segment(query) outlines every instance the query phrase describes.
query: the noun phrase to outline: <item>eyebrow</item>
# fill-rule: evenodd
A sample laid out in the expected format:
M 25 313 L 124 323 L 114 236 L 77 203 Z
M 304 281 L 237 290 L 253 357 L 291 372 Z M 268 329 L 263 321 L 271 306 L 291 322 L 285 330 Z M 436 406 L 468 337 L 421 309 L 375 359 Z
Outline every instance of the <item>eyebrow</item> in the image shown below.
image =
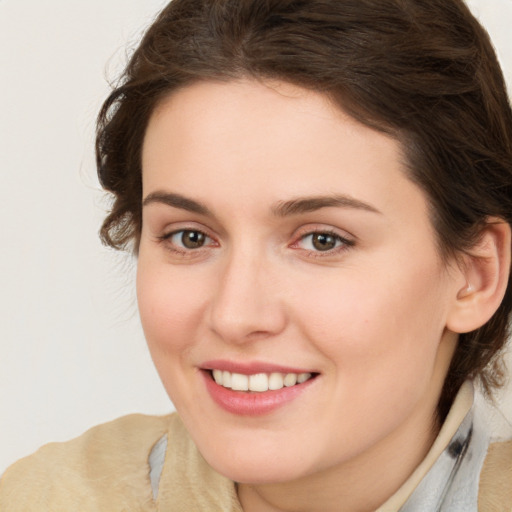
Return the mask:
M 279 202 L 276 206 L 272 208 L 273 212 L 276 216 L 283 217 L 306 213 L 329 207 L 338 207 L 354 209 L 366 211 L 374 213 L 381 214 L 381 212 L 371 205 L 347 195 L 332 195 L 328 196 L 316 196 L 293 199 L 289 201 Z
M 298 198 L 287 201 L 281 201 L 272 207 L 272 213 L 276 216 L 281 217 L 285 217 L 302 214 L 329 207 L 337 207 L 348 208 L 366 211 L 379 214 L 381 213 L 378 209 L 362 201 L 346 195 L 331 195 L 327 196 L 315 196 Z M 202 203 L 176 193 L 158 191 L 150 194 L 143 200 L 143 206 L 154 203 L 158 203 L 206 216 L 213 216 L 212 212 Z
M 203 204 L 199 202 L 181 195 L 180 194 L 157 191 L 150 194 L 143 200 L 143 206 L 154 203 L 158 203 L 181 209 L 206 216 L 210 216 L 212 215 L 209 209 Z

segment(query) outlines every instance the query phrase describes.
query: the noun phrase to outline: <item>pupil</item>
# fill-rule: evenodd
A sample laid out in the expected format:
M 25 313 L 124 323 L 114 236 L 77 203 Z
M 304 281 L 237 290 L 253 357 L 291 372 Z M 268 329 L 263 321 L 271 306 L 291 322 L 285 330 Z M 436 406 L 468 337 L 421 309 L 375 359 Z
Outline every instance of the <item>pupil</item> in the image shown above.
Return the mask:
M 182 237 L 182 242 L 185 247 L 189 249 L 193 249 L 201 247 L 204 245 L 205 237 L 203 233 L 195 231 L 184 231 Z
M 314 234 L 312 242 L 316 250 L 322 251 L 326 251 L 334 248 L 336 244 L 336 239 L 333 235 L 325 234 L 319 233 L 321 234 Z

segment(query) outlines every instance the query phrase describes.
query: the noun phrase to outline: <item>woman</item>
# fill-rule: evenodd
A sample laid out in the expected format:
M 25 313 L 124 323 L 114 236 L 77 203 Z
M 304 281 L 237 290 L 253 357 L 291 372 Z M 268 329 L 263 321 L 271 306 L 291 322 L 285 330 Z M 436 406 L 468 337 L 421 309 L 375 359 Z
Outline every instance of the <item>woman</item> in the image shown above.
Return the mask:
M 99 117 L 97 145 L 98 171 L 103 186 L 114 195 L 113 207 L 100 232 L 107 245 L 133 250 L 138 259 L 137 290 L 142 324 L 155 365 L 179 415 L 163 418 L 129 417 L 95 428 L 71 443 L 49 446 L 12 467 L 0 483 L 1 510 L 175 510 L 312 511 L 511 510 L 511 444 L 493 440 L 473 399 L 473 381 L 489 393 L 502 382 L 500 353 L 506 340 L 511 303 L 509 281 L 512 208 L 512 115 L 499 66 L 487 36 L 461 1 L 379 0 L 174 0 L 151 26 L 128 65 L 120 85 L 107 100 Z

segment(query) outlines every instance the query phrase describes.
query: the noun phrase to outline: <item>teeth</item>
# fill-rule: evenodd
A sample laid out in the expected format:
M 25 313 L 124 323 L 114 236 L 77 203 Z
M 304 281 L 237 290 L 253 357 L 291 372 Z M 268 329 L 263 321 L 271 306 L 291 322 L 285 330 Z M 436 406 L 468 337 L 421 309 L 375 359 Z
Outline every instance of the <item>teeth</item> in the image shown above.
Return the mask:
M 213 375 L 214 379 L 217 384 L 222 385 L 223 381 L 223 372 L 220 370 L 213 370 Z
M 280 373 L 272 373 L 269 378 L 268 387 L 271 390 L 278 390 L 284 387 L 284 382 L 283 375 Z
M 297 383 L 299 384 L 303 383 L 309 379 L 310 377 L 311 379 L 311 374 L 309 373 L 302 373 L 298 375 L 297 379 Z
M 222 373 L 222 385 L 227 388 L 231 388 L 232 386 L 232 375 L 230 372 L 226 371 L 225 371 L 223 372 Z
M 259 392 L 263 392 L 268 390 L 268 376 L 263 373 L 252 375 L 249 378 L 249 382 L 248 386 L 249 390 Z
M 295 385 L 297 382 L 297 374 L 290 373 L 286 375 L 284 379 L 284 384 L 286 387 L 290 387 Z
M 290 387 L 295 385 L 304 383 L 312 377 L 312 373 L 304 373 L 298 374 L 292 373 L 284 374 L 275 372 L 270 374 L 261 373 L 249 375 L 250 376 L 216 369 L 212 371 L 213 377 L 215 381 L 218 385 L 238 391 L 242 391 L 265 392 L 269 390 L 278 390 L 284 387 Z
M 231 387 L 233 390 L 240 391 L 248 391 L 249 389 L 249 377 L 246 375 L 234 373 L 232 374 L 231 375 Z

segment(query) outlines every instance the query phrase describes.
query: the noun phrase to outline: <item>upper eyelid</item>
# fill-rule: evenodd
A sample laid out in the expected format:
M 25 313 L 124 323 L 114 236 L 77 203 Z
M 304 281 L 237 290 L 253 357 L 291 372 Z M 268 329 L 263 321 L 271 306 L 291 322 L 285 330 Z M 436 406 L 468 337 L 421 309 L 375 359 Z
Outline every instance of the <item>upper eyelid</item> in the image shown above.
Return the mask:
M 178 231 L 182 229 L 197 230 L 216 238 L 218 233 L 223 234 L 222 226 L 213 218 L 206 218 L 203 214 L 193 211 L 189 211 L 185 209 L 179 209 L 167 207 L 156 200 L 147 203 L 148 209 L 143 211 L 143 227 L 146 225 L 148 229 L 154 236 L 161 237 L 163 233 L 170 233 L 171 231 Z
M 211 238 L 206 231 L 201 229 L 188 227 L 184 227 L 182 228 L 176 228 L 166 231 L 165 229 L 164 232 L 161 236 L 167 238 L 172 236 L 178 233 L 190 231 L 188 232 L 196 232 L 201 233 Z
M 331 234 L 340 238 L 354 243 L 357 241 L 357 237 L 348 231 L 346 230 L 323 224 L 313 224 L 315 223 L 303 226 L 297 229 L 294 234 L 294 238 L 298 240 L 312 234 L 326 233 Z
M 194 222 L 178 221 L 169 224 L 165 226 L 160 230 L 161 232 L 160 238 L 167 237 L 171 236 L 173 234 L 184 231 L 196 231 L 202 233 L 210 238 L 215 239 L 215 237 L 212 233 L 212 230 L 206 226 Z

